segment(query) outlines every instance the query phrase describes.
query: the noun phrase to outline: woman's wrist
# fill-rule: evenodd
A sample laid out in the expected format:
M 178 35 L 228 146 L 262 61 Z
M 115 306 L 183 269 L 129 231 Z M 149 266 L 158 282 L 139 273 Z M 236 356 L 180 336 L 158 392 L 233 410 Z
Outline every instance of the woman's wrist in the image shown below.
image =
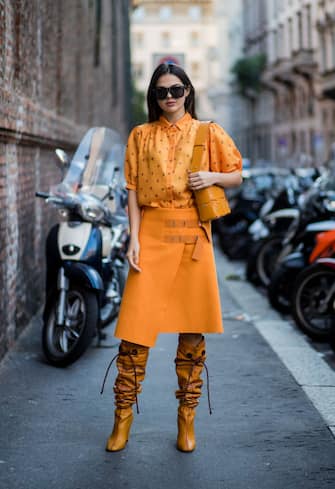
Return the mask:
M 237 171 L 232 172 L 228 173 L 213 172 L 215 183 L 215 185 L 217 185 L 224 188 L 225 187 L 227 188 L 239 186 L 240 185 L 242 181 L 241 172 Z
M 137 242 L 136 243 L 139 241 L 138 234 L 138 233 L 133 232 L 132 234 L 131 232 L 129 238 L 131 243 Z

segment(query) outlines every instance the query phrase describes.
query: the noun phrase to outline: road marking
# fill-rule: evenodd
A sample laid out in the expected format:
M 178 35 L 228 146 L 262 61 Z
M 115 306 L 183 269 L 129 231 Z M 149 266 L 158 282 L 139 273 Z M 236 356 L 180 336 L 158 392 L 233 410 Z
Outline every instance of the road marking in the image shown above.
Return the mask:
M 228 281 L 224 279 L 232 296 L 243 312 L 247 311 L 248 316 L 252 318 L 252 322 L 255 327 L 277 355 L 304 391 L 324 420 L 335 438 L 335 373 L 322 357 L 307 341 L 306 336 L 271 308 L 267 299 L 250 284 L 244 280 L 236 281 Z M 236 274 L 237 263 L 229 262 L 222 254 L 216 258 L 225 277 Z

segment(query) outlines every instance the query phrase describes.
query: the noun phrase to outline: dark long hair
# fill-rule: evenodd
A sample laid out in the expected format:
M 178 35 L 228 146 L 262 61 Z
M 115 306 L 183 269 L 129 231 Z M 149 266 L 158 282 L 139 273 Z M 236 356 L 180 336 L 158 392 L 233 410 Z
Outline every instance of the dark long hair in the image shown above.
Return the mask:
M 185 100 L 185 111 L 190 113 L 191 117 L 196 119 L 195 104 L 195 91 L 190 79 L 182 68 L 176 64 L 168 63 L 158 65 L 153 74 L 148 88 L 147 95 L 148 117 L 149 122 L 157 121 L 162 113 L 162 110 L 159 106 L 154 91 L 158 79 L 163 75 L 170 73 L 178 77 L 184 85 L 190 89 L 190 93 Z

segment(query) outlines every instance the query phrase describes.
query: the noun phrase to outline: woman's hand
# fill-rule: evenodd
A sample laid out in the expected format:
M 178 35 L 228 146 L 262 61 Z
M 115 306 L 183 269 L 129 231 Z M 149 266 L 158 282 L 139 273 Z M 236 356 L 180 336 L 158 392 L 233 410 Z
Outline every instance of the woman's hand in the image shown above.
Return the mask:
M 217 180 L 216 173 L 207 171 L 203 171 L 193 172 L 193 173 L 189 171 L 188 177 L 188 181 L 190 189 L 194 191 L 202 189 L 208 187 L 217 183 Z
M 138 239 L 131 239 L 129 245 L 127 253 L 127 257 L 129 264 L 131 268 L 138 272 L 141 272 L 141 268 L 139 266 L 139 259 L 140 247 Z
M 193 173 L 189 171 L 188 177 L 189 185 L 190 189 L 194 191 L 198 190 L 203 189 L 212 185 L 217 185 L 223 188 L 230 188 L 238 186 L 242 183 L 242 175 L 240 171 L 226 172 L 215 172 L 203 171 L 193 172 Z

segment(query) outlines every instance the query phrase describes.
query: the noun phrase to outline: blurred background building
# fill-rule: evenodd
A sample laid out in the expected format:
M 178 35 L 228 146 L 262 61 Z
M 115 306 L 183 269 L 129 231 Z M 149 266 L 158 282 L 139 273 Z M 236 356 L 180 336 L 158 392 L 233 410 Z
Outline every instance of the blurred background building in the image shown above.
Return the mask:
M 120 131 L 125 138 L 129 128 L 130 70 L 128 1 L 124 0 L 60 0 L 56 1 L 0 0 L 0 251 L 0 358 L 40 306 L 44 298 L 44 244 L 47 231 L 52 223 L 52 214 L 45 204 L 35 198 L 35 190 L 47 191 L 50 185 L 60 181 L 60 173 L 55 164 L 54 148 L 59 147 L 72 151 L 89 126 L 106 125 Z
M 219 26 L 214 16 L 214 4 L 212 0 L 180 0 L 176 1 L 154 0 L 133 0 L 133 10 L 131 18 L 131 48 L 132 70 L 135 85 L 138 90 L 146 92 L 152 73 L 156 66 L 162 62 L 173 62 L 181 65 L 186 71 L 194 84 L 197 96 L 197 110 L 199 118 L 210 119 L 215 118 L 215 111 L 209 99 L 208 93 L 211 88 L 217 86 L 220 73 L 218 50 L 218 30 Z
M 235 0 L 231 2 L 219 0 L 214 0 L 213 12 L 215 24 L 218 32 L 216 50 L 219 66 L 219 75 L 214 84 L 208 88 L 209 97 L 215 110 L 215 120 L 221 125 L 232 135 L 238 146 L 242 145 L 241 136 L 241 124 L 244 119 L 245 104 L 243 99 L 240 94 L 232 68 L 241 57 L 243 52 L 243 27 L 242 0 Z
M 329 158 L 335 141 L 334 125 L 335 121 L 334 91 L 335 83 L 335 0 L 243 0 L 244 24 L 243 55 L 243 66 L 236 71 L 237 82 L 240 86 L 245 106 L 245 117 L 241 122 L 239 139 L 241 143 L 242 152 L 254 161 L 264 160 L 270 162 L 276 162 L 282 165 L 319 165 Z M 249 68 L 249 77 L 244 74 Z

